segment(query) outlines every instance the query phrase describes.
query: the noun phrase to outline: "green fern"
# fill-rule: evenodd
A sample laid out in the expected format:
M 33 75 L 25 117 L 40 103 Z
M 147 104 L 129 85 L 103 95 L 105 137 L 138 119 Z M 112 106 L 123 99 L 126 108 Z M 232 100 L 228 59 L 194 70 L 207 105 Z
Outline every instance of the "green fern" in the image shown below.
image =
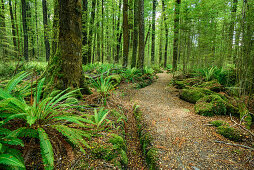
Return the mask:
M 53 169 L 54 167 L 54 155 L 52 146 L 47 134 L 44 129 L 40 128 L 38 128 L 39 137 L 40 141 L 41 152 L 43 160 L 45 167 L 45 169 Z
M 97 128 L 102 124 L 106 117 L 109 113 L 109 111 L 108 110 L 104 110 L 104 108 L 101 108 L 98 112 L 97 109 L 94 109 L 94 114 L 93 118 L 94 120 L 94 124 L 97 125 Z
M 10 154 L 0 154 L 0 164 L 2 164 L 10 166 L 25 168 L 25 165 L 18 159 L 14 156 Z

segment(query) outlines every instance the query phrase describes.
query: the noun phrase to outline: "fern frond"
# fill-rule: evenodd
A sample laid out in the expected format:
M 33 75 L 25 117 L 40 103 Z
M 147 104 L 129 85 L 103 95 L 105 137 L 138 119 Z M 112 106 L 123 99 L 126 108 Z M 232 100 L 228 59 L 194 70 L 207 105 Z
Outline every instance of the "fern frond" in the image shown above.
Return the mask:
M 22 162 L 12 155 L 10 154 L 0 154 L 0 164 L 2 164 L 12 166 L 18 167 L 25 168 L 25 166 Z
M 13 89 L 14 91 L 14 89 L 23 79 L 29 75 L 31 74 L 26 72 L 22 72 L 18 74 L 11 79 L 8 83 L 5 88 L 5 92 L 6 91 L 10 93 Z
M 11 134 L 11 130 L 4 128 L 0 128 L 0 136 L 5 136 L 9 134 L 10 132 Z
M 19 150 L 11 148 L 8 148 L 6 151 L 7 154 L 10 154 L 17 158 L 18 160 L 24 164 L 24 160 L 22 156 L 22 154 Z
M 37 130 L 29 128 L 27 128 L 23 130 L 19 132 L 18 138 L 19 137 L 25 137 L 38 138 L 39 137 L 38 132 Z
M 9 135 L 5 137 L 7 138 L 17 138 L 21 132 L 22 132 L 27 129 L 26 127 L 23 127 L 19 128 L 15 130 L 8 134 Z
M 82 152 L 85 153 L 84 147 L 82 146 L 85 146 L 89 148 L 89 146 L 85 140 L 83 138 L 84 134 L 83 134 L 82 130 L 71 128 L 64 125 L 53 125 L 52 127 L 56 129 L 58 131 L 63 135 L 69 139 L 71 143 L 72 142 L 75 145 L 79 147 Z
M 47 169 L 53 169 L 54 165 L 54 155 L 52 146 L 47 134 L 44 129 L 40 128 L 38 128 L 39 137 L 40 141 L 41 152 L 44 164 L 45 165 Z
M 19 145 L 23 147 L 24 147 L 24 144 L 22 140 L 17 138 L 6 138 L 8 137 L 0 139 L 0 143 L 11 145 Z
M 70 116 L 61 116 L 55 117 L 52 119 L 61 120 L 65 120 L 69 122 L 75 123 L 83 127 L 84 127 L 84 124 L 85 123 L 93 124 L 94 123 L 90 120 L 76 116 L 72 116 L 72 115 Z M 83 123 L 81 122 L 85 122 Z

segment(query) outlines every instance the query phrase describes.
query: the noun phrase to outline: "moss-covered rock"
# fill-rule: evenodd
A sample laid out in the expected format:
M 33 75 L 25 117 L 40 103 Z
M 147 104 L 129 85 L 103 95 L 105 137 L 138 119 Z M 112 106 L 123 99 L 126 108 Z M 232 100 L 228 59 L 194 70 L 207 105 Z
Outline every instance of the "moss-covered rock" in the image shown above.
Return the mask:
M 204 97 L 204 96 L 212 94 L 213 92 L 207 89 L 199 88 L 192 88 L 190 89 L 183 89 L 180 93 L 180 97 L 181 99 L 195 104 L 198 100 Z
M 182 89 L 186 88 L 186 86 L 184 82 L 185 81 L 173 81 L 173 86 L 178 89 Z
M 233 141 L 241 141 L 242 137 L 240 133 L 235 129 L 231 127 L 225 126 L 219 126 L 217 130 L 217 134 L 218 133 L 229 139 Z
M 202 98 L 197 102 L 194 108 L 195 109 L 195 113 L 205 116 L 223 115 L 225 115 L 227 112 L 227 102 L 223 100 L 220 96 L 213 94 L 214 95 L 209 95 Z
M 215 79 L 215 80 L 210 81 L 202 83 L 202 84 L 197 87 L 206 88 L 210 90 L 215 92 L 219 92 L 223 90 L 223 86 L 218 82 L 219 81 Z

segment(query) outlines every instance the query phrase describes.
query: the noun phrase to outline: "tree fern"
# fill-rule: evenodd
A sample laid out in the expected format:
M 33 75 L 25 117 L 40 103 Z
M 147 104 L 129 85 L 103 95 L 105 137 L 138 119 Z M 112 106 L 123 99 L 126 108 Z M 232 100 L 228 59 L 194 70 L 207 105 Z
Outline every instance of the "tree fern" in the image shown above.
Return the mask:
M 38 128 L 39 137 L 40 141 L 41 152 L 44 164 L 45 165 L 46 165 L 45 169 L 53 169 L 54 165 L 54 155 L 52 146 L 47 134 L 44 129 L 40 128 Z

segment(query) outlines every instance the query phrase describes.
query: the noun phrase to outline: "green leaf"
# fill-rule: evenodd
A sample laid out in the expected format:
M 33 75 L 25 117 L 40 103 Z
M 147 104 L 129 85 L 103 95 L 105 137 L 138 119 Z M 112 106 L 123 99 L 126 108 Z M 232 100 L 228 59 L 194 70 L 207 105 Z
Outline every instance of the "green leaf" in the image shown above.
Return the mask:
M 25 168 L 25 166 L 22 162 L 12 155 L 10 154 L 1 154 L 0 157 L 0 164 L 2 164 L 12 166 L 18 167 Z
M 38 128 L 39 137 L 40 141 L 41 152 L 43 159 L 44 165 L 45 165 L 47 169 L 53 169 L 54 165 L 54 155 L 52 146 L 47 134 L 44 129 L 40 128 Z

